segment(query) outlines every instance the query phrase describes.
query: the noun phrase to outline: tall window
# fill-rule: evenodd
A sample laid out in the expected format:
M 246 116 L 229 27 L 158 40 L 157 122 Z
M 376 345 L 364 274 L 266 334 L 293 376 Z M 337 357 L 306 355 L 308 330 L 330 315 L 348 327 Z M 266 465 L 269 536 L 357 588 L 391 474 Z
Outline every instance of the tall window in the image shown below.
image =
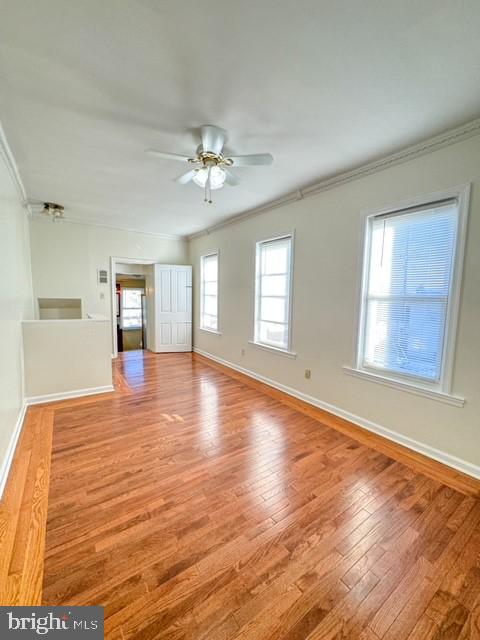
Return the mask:
M 127 329 L 142 328 L 142 299 L 143 289 L 131 288 L 122 288 L 121 329 Z
M 451 324 L 457 240 L 459 229 L 459 206 L 456 198 L 368 218 L 367 224 L 358 359 L 357 368 L 394 378 L 442 388 L 445 375 L 445 363 L 448 350 L 453 343 Z
M 292 235 L 259 242 L 256 246 L 256 279 L 255 302 L 255 329 L 254 342 L 278 348 L 284 350 L 290 350 L 290 314 L 292 259 Z
M 218 331 L 218 253 L 213 253 L 201 257 L 201 287 L 200 320 L 200 327 L 205 330 Z

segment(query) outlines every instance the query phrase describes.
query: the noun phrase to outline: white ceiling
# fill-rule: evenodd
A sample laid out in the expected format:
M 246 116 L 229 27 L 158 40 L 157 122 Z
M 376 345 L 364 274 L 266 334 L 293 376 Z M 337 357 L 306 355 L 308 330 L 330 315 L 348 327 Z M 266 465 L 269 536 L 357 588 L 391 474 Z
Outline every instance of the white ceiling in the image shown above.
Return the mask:
M 30 199 L 57 201 L 66 206 L 66 215 L 77 220 L 169 234 L 189 234 L 279 197 L 295 189 L 423 139 L 480 115 L 480 4 L 477 0 L 240 0 L 83 0 L 74 3 L 63 0 L 3 0 L 0 23 L 0 117 Z M 191 155 L 198 143 L 195 128 L 211 122 L 229 130 L 228 149 L 237 154 L 271 152 L 275 159 L 273 166 L 237 168 L 243 184 L 214 192 L 214 205 L 204 205 L 202 190 L 193 184 L 181 186 L 171 181 L 185 169 L 179 163 L 148 157 L 143 151 L 150 147 Z

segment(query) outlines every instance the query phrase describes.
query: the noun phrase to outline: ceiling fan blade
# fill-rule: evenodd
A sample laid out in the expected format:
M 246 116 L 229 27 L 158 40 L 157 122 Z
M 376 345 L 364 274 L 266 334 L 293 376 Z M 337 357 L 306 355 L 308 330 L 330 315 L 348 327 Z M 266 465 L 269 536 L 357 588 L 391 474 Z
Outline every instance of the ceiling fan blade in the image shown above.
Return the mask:
M 145 153 L 165 159 L 181 161 L 188 161 L 190 157 L 177 154 L 151 149 L 146 149 Z
M 175 179 L 175 183 L 176 182 L 180 184 L 185 184 L 191 181 L 195 175 L 196 171 L 197 170 L 193 169 L 181 175 Z
M 227 169 L 223 169 L 225 173 L 226 176 L 225 181 L 228 185 L 232 186 L 236 186 L 240 184 L 240 179 L 234 174 L 228 170 Z
M 221 153 L 224 144 L 227 136 L 227 131 L 213 125 L 202 125 L 201 130 L 202 146 L 203 150 L 217 154 Z
M 233 162 L 233 166 L 241 166 L 264 165 L 269 165 L 273 163 L 273 156 L 268 153 L 264 154 L 255 154 L 239 156 L 228 156 Z

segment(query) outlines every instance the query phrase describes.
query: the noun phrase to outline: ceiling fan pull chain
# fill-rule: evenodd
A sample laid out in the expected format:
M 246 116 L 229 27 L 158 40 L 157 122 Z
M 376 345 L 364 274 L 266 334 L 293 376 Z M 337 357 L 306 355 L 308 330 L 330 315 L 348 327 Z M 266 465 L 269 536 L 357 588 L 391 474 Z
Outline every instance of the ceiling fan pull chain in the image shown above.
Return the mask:
M 208 174 L 206 183 L 206 187 L 208 184 L 208 203 L 211 204 L 212 204 L 211 193 L 211 164 L 208 169 Z

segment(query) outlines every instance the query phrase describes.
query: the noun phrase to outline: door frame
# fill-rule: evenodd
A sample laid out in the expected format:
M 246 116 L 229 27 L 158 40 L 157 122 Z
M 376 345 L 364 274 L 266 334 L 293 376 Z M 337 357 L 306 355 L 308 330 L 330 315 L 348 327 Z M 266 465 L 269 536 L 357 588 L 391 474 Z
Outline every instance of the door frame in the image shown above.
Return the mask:
M 160 264 L 156 260 L 152 259 L 130 258 L 115 256 L 110 256 L 111 300 L 111 321 L 112 343 L 112 359 L 117 358 L 118 356 L 116 307 L 116 269 L 117 263 L 129 264 L 150 265 Z

